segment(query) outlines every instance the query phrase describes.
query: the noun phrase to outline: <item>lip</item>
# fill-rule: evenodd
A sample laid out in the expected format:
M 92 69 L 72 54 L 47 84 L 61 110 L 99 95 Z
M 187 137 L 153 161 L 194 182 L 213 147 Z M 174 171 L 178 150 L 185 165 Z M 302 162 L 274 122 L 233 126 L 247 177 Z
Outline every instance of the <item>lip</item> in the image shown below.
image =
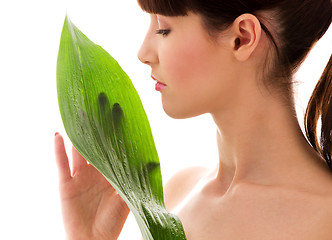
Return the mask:
M 151 74 L 151 78 L 156 81 L 158 80 L 152 75 Z
M 151 77 L 152 79 L 165 85 L 167 85 L 161 82 L 153 75 L 151 75 Z
M 161 91 L 167 87 L 168 86 L 162 83 L 158 82 L 157 82 L 155 86 L 155 90 L 160 91 Z
M 161 91 L 167 87 L 167 85 L 163 83 L 158 81 L 157 78 L 156 78 L 152 75 L 151 74 L 151 78 L 156 81 L 158 82 L 155 84 L 155 90 L 160 91 Z

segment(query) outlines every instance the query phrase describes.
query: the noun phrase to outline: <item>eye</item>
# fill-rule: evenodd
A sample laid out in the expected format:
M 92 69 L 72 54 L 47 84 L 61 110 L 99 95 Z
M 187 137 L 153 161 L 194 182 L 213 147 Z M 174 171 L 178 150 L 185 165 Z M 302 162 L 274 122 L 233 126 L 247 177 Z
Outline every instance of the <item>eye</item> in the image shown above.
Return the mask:
M 165 37 L 170 33 L 170 30 L 168 29 L 157 29 L 156 31 L 156 35 L 157 34 L 161 35 Z

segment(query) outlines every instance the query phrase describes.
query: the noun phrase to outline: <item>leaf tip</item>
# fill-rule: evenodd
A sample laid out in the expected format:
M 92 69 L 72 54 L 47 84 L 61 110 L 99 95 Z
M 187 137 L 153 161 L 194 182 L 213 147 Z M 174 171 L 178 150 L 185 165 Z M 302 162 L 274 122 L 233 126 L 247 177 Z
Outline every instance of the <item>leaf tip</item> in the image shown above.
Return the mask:
M 68 15 L 68 12 L 66 12 L 64 24 L 67 25 L 71 25 L 72 23 Z

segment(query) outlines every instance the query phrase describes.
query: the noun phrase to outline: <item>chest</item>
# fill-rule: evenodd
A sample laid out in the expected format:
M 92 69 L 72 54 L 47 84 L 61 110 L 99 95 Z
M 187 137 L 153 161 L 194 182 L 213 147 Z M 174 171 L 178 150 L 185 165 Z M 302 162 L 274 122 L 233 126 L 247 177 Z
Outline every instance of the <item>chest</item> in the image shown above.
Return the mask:
M 300 240 L 313 239 L 328 240 L 325 233 L 331 226 L 324 226 L 321 221 L 327 213 L 323 211 L 322 204 L 300 196 L 281 196 L 266 193 L 268 194 L 248 195 L 239 194 L 228 198 L 213 198 L 196 194 L 186 200 L 177 210 L 177 214 L 180 218 L 182 222 L 187 235 L 187 240 L 202 240 L 206 239 L 211 240 L 239 239 L 254 240 L 262 239 L 267 240 L 278 240 L 285 239 Z

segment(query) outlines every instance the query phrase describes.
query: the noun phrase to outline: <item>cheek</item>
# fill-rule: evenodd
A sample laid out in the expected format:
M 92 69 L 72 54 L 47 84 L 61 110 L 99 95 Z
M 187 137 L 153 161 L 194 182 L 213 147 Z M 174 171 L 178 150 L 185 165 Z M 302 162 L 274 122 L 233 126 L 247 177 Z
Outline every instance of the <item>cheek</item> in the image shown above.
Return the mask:
M 164 52 L 160 57 L 160 62 L 164 64 L 162 67 L 166 83 L 169 87 L 162 96 L 164 109 L 167 114 L 174 118 L 185 118 L 199 115 L 211 111 L 217 107 L 216 105 L 222 102 L 221 100 L 227 98 L 227 92 L 230 90 L 232 81 L 230 81 L 229 73 L 231 70 L 227 58 L 227 54 L 220 60 L 220 52 L 216 52 L 216 48 L 204 42 L 198 40 L 190 42 L 183 42 L 172 45 L 172 51 Z
M 167 49 L 173 49 L 169 52 L 165 52 L 164 57 L 161 62 L 164 62 L 163 68 L 168 79 L 164 79 L 169 81 L 169 84 L 176 84 L 177 87 L 185 87 L 186 89 L 194 87 L 204 80 L 211 71 L 216 63 L 213 59 L 212 52 L 205 44 L 198 40 L 194 41 L 191 39 L 187 41 L 181 41 L 181 44 L 178 43 L 173 45 L 172 47 Z

